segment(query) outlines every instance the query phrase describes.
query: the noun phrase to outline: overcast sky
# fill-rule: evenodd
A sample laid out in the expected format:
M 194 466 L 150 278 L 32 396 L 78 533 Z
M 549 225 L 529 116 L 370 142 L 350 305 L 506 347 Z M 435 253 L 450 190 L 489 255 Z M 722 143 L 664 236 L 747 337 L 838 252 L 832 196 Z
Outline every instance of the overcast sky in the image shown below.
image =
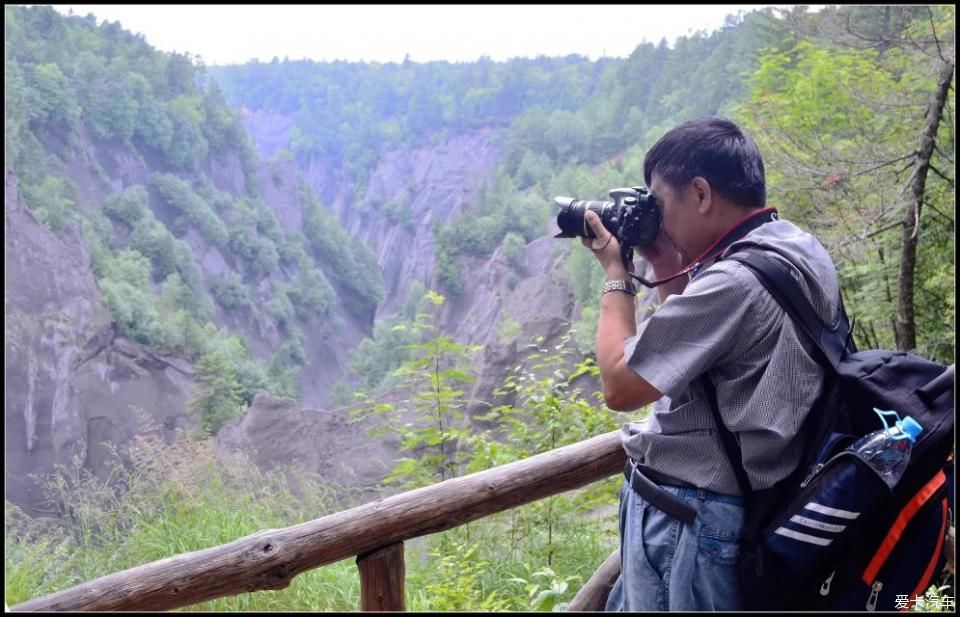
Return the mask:
M 594 59 L 604 56 L 627 57 L 644 40 L 656 43 L 665 36 L 671 44 L 677 37 L 720 27 L 726 15 L 772 5 L 688 5 L 684 6 L 578 5 L 333 5 L 313 6 L 287 5 L 55 5 L 58 10 L 84 16 L 92 12 L 99 20 L 119 21 L 126 30 L 142 33 L 149 44 L 160 50 L 200 55 L 207 65 L 243 63 L 253 58 L 268 62 L 274 57 L 296 59 L 401 62 L 407 53 L 414 62 L 437 60 L 472 62 L 485 55 L 496 61 L 515 57 L 560 56 L 575 53 Z

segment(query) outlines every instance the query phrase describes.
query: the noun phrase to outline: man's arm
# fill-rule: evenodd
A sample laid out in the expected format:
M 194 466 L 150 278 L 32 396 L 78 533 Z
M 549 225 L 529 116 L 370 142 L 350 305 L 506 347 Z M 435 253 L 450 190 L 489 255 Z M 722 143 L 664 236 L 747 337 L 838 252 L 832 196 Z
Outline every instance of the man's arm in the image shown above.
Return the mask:
M 597 358 L 604 395 L 608 408 L 617 411 L 631 411 L 658 400 L 663 394 L 627 366 L 624 354 L 624 341 L 636 334 L 634 296 L 621 292 L 609 292 L 601 297 L 597 336 Z M 608 280 L 617 279 L 617 273 L 613 271 L 613 277 L 608 273 Z
M 601 296 L 597 336 L 597 360 L 606 404 L 610 409 L 618 411 L 632 411 L 659 399 L 663 394 L 627 366 L 624 356 L 624 343 L 626 339 L 636 334 L 634 295 L 614 290 Z M 595 239 L 584 239 L 583 243 L 594 252 L 605 272 L 607 280 L 630 280 L 629 275 L 620 258 L 619 242 L 602 224 L 597 214 L 589 210 L 584 218 L 594 231 Z

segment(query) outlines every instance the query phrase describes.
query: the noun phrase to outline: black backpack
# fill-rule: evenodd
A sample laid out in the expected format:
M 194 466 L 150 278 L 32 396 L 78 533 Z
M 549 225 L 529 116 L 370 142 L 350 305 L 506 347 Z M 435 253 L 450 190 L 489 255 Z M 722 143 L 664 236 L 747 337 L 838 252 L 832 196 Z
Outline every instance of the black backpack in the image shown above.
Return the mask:
M 824 392 L 804 422 L 807 438 L 799 466 L 793 474 L 768 489 L 752 491 L 743 468 L 739 444 L 721 420 L 714 386 L 706 376 L 704 382 L 721 438 L 745 498 L 746 520 L 738 566 L 741 591 L 746 610 L 895 610 L 912 607 L 941 573 L 945 564 L 944 539 L 953 513 L 954 369 L 910 353 L 881 350 L 857 351 L 852 341 L 849 323 L 841 302 L 839 323 L 829 328 L 822 323 L 784 263 L 755 250 L 742 250 L 727 256 L 746 265 L 814 344 L 818 362 L 827 369 Z M 924 429 L 912 449 L 908 467 L 892 491 L 870 467 L 845 448 L 858 438 L 883 427 L 873 408 L 896 411 L 919 422 Z

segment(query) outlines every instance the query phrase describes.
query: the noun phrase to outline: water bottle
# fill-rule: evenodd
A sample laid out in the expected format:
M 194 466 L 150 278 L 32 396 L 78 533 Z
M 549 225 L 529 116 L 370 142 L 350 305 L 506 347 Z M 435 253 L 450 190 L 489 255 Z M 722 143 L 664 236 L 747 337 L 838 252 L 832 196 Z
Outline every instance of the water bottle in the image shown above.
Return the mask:
M 856 454 L 878 473 L 891 490 L 901 477 L 908 464 L 912 447 L 920 433 L 924 428 L 909 415 L 901 420 L 896 411 L 884 411 L 874 408 L 884 425 L 884 428 L 865 435 L 852 444 L 848 449 Z M 896 417 L 895 426 L 889 426 L 886 418 L 889 414 Z

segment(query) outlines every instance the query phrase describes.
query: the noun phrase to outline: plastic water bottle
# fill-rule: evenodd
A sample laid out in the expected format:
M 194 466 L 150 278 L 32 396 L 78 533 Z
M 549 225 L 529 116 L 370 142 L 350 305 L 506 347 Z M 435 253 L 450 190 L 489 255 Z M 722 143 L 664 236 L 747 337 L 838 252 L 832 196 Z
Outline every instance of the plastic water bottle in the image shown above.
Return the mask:
M 887 485 L 892 489 L 902 476 L 908 464 L 913 444 L 924 428 L 909 415 L 901 420 L 896 411 L 882 411 L 874 408 L 884 425 L 884 429 L 880 429 L 862 437 L 847 448 L 856 454 L 878 473 Z M 895 425 L 891 427 L 884 416 L 891 415 L 896 417 Z

